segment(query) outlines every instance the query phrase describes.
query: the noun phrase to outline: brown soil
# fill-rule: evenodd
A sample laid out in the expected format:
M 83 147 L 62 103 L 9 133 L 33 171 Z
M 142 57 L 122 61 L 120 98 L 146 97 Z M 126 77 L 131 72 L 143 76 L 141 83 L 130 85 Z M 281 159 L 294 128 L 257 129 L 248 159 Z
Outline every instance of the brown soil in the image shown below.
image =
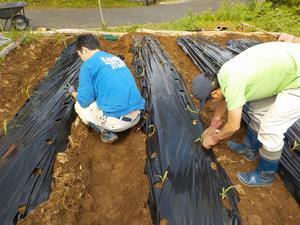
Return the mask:
M 64 152 L 58 155 L 55 167 L 53 183 L 53 190 L 48 201 L 37 208 L 20 224 L 29 225 L 63 225 L 91 225 L 150 225 L 151 221 L 148 210 L 147 203 L 148 186 L 147 178 L 144 174 L 145 152 L 145 136 L 133 129 L 117 143 L 112 145 L 103 144 L 99 139 L 78 120 L 72 126 L 69 148 Z M 240 193 L 241 200 L 239 204 L 239 208 L 245 225 L 297 225 L 300 218 L 298 205 L 284 187 L 282 182 L 278 176 L 273 186 L 265 188 L 256 188 L 252 189 L 241 185 L 234 176 L 236 171 L 244 171 L 255 167 L 255 163 L 247 162 L 240 156 L 229 151 L 225 144 L 221 143 L 213 149 L 219 161 Z M 63 43 L 56 38 L 44 38 L 37 41 L 24 45 L 9 55 L 4 63 L 0 64 L 1 90 L 0 107 L 0 121 L 1 125 L 5 120 L 10 120 L 27 98 L 20 90 L 29 88 L 30 92 L 43 77 L 44 73 L 53 65 L 55 59 L 64 47 Z M 199 72 L 192 62 L 176 44 L 176 37 L 157 37 L 180 72 L 189 89 L 193 78 Z M 133 36 L 128 35 L 115 42 L 101 40 L 101 45 L 104 50 L 116 54 L 121 54 L 125 56 L 125 61 L 133 72 L 132 57 L 129 51 Z M 232 37 L 228 36 L 213 37 L 213 40 L 221 44 Z M 212 110 L 208 105 L 203 121 L 207 122 Z M 233 139 L 242 140 L 243 130 L 234 135 Z M 254 37 L 255 39 L 272 40 L 268 35 L 264 37 Z

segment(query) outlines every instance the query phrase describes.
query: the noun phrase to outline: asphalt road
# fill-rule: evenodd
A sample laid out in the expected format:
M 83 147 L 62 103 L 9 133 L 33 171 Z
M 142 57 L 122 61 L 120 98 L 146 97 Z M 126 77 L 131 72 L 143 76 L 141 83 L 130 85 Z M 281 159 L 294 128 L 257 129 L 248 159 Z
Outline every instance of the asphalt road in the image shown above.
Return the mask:
M 108 25 L 109 26 L 117 26 L 135 24 L 166 22 L 173 21 L 186 15 L 189 10 L 196 12 L 201 12 L 210 8 L 215 9 L 218 7 L 222 0 L 191 0 L 187 2 L 167 5 L 156 5 L 134 8 L 119 8 L 103 9 L 104 18 Z M 91 9 L 25 9 L 26 16 L 30 19 L 30 27 L 35 30 L 37 27 L 56 28 L 95 28 L 100 27 L 100 23 L 99 8 L 93 8 Z

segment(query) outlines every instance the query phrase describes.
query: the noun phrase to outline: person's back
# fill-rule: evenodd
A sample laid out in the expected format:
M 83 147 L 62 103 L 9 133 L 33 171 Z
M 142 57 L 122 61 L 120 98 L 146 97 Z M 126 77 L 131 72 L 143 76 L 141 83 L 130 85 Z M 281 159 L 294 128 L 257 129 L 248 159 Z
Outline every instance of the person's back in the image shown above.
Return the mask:
M 96 37 L 90 34 L 86 35 L 80 35 L 77 39 L 77 53 L 84 62 L 80 68 L 79 79 L 79 84 L 77 92 L 73 86 L 70 87 L 69 91 L 73 97 L 77 100 L 75 104 L 75 110 L 83 122 L 94 129 L 99 134 L 102 141 L 106 143 L 112 143 L 119 139 L 116 132 L 122 132 L 136 125 L 139 121 L 141 117 L 141 112 L 144 108 L 144 100 L 141 96 L 133 77 L 130 71 L 123 61 L 118 57 L 100 50 L 100 45 Z
M 218 74 L 218 79 L 220 86 L 228 104 L 228 109 L 230 110 L 241 106 L 248 101 L 261 99 L 273 96 L 277 94 L 282 90 L 300 87 L 300 44 L 277 42 L 270 42 L 257 45 L 246 50 L 223 65 Z
M 300 44 L 290 43 L 272 42 L 257 45 L 246 50 L 231 60 L 224 64 L 217 75 L 216 79 L 208 79 L 204 76 L 198 76 L 194 78 L 192 87 L 193 93 L 203 104 L 211 95 L 211 100 L 215 105 L 215 110 L 210 127 L 203 132 L 202 139 L 202 144 L 206 149 L 229 137 L 240 128 L 244 104 L 248 102 L 247 112 L 248 110 L 249 121 L 242 144 L 234 141 L 227 142 L 227 146 L 236 153 L 243 155 L 245 159 L 252 161 L 259 155 L 257 167 L 254 171 L 244 172 L 237 172 L 236 177 L 244 184 L 251 187 L 258 187 L 271 185 L 274 180 L 276 172 L 278 168 L 284 144 L 284 134 L 296 121 L 300 119 Z M 227 112 L 227 121 L 221 129 L 222 122 L 221 119 Z
M 81 106 L 84 107 L 90 104 L 95 97 L 97 105 L 103 112 L 107 116 L 119 117 L 127 114 L 135 110 L 143 108 L 144 104 L 144 101 L 140 94 L 132 75 L 125 63 L 118 57 L 102 51 L 98 51 L 82 65 L 77 99 Z M 89 86 L 89 78 L 92 82 L 92 87 Z M 93 89 L 91 91 L 85 89 Z

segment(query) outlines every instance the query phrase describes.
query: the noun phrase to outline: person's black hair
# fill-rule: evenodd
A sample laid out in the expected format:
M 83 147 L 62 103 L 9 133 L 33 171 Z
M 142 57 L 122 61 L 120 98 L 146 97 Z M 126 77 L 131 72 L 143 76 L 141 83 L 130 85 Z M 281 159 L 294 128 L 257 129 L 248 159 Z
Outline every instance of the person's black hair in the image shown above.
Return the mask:
M 98 40 L 94 35 L 90 34 L 85 34 L 77 37 L 76 49 L 81 51 L 82 47 L 88 48 L 90 50 L 95 50 L 100 48 L 100 45 Z
M 220 86 L 219 82 L 217 78 L 217 74 L 213 73 L 204 73 L 203 76 L 204 74 L 205 78 L 211 81 L 212 88 L 212 92 L 213 91 L 217 89 L 221 87 Z

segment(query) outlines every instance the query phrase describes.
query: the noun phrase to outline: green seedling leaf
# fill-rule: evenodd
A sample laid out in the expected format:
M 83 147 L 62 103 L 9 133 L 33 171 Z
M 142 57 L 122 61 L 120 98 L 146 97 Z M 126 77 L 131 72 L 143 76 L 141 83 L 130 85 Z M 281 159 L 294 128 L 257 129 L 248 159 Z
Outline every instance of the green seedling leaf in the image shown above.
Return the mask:
M 151 125 L 150 124 L 149 129 L 152 128 L 153 129 L 152 132 L 147 136 L 149 137 L 153 136 L 156 130 L 156 129 L 155 125 Z
M 155 175 L 155 176 L 160 178 L 161 181 L 161 185 L 165 184 L 164 183 L 168 178 L 168 171 L 166 171 L 163 176 L 159 175 Z
M 293 151 L 297 150 L 300 146 L 300 142 L 299 144 L 297 140 L 295 140 L 291 149 Z
M 7 124 L 7 120 L 4 120 L 3 125 L 4 134 L 7 135 L 8 131 Z
M 200 112 L 198 110 L 194 110 L 189 106 L 191 105 L 187 105 L 187 106 L 186 110 L 193 113 L 197 114 Z
M 229 186 L 231 187 L 226 188 L 228 189 L 222 188 L 222 192 L 220 193 L 219 194 L 222 200 L 224 200 L 227 195 L 227 194 L 229 191 L 230 190 L 233 188 L 235 188 L 235 186 Z
M 26 94 L 28 99 L 30 99 L 30 95 L 29 90 L 31 86 L 30 84 L 26 89 Z

